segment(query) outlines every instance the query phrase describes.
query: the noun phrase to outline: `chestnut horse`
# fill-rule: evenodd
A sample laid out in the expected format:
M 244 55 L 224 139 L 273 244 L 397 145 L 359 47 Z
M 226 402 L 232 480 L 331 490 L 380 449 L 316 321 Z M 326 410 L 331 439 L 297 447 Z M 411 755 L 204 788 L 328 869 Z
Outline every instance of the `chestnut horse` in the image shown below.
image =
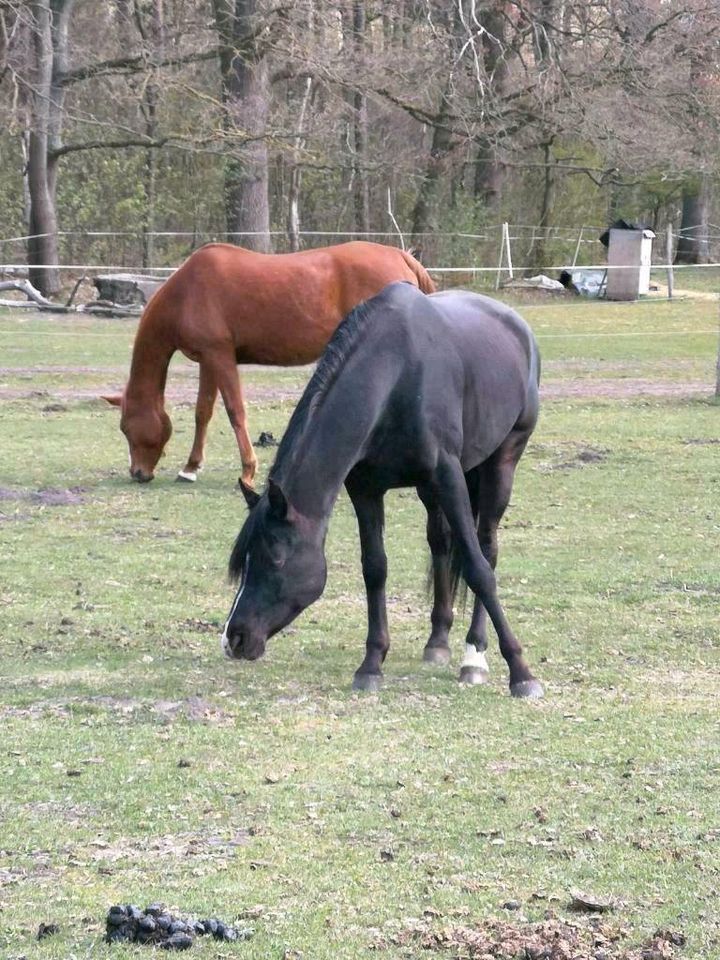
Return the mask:
M 177 350 L 200 365 L 193 446 L 178 479 L 194 482 L 203 464 L 206 433 L 219 390 L 240 450 L 243 483 L 252 483 L 257 461 L 248 433 L 246 412 L 236 364 L 247 363 L 284 366 L 303 365 L 318 359 L 344 315 L 394 281 L 409 281 L 423 292 L 432 293 L 436 287 L 425 269 L 409 254 L 401 249 L 360 240 L 333 246 L 287 254 L 264 254 L 221 243 L 209 244 L 194 252 L 151 298 L 140 321 L 133 349 L 129 380 L 122 395 L 103 399 L 121 408 L 121 428 L 129 444 L 131 477 L 140 482 L 150 481 L 173 428 L 164 407 L 164 392 L 170 359 Z

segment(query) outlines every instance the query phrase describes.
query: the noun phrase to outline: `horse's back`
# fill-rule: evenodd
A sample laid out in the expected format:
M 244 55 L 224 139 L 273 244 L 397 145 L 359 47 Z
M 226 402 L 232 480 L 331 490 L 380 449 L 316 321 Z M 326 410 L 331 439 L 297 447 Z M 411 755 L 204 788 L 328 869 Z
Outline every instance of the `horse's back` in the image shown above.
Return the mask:
M 471 469 L 492 454 L 514 429 L 532 429 L 537 416 L 539 357 L 533 334 L 526 322 L 509 307 L 488 297 L 462 290 L 452 290 L 425 297 L 406 284 L 394 284 L 373 301 L 383 318 L 383 325 L 403 326 L 404 341 L 400 346 L 406 357 L 407 380 L 405 393 L 423 398 L 417 410 L 426 430 L 458 455 L 465 469 Z
M 144 321 L 147 326 L 173 328 L 179 348 L 190 354 L 228 342 L 234 346 L 237 361 L 286 365 L 303 364 L 316 360 L 338 324 L 347 313 L 394 281 L 407 281 L 429 291 L 433 289 L 432 281 L 418 262 L 398 248 L 362 241 L 352 242 L 286 254 L 266 254 L 223 243 L 208 244 L 195 251 L 159 289 L 146 308 Z
M 430 298 L 431 302 L 447 320 L 449 336 L 462 349 L 469 347 L 472 357 L 479 351 L 485 356 L 491 350 L 496 357 L 519 348 L 530 364 L 538 358 L 537 344 L 531 329 L 525 320 L 509 306 L 485 295 L 463 290 L 450 290 L 434 294 Z

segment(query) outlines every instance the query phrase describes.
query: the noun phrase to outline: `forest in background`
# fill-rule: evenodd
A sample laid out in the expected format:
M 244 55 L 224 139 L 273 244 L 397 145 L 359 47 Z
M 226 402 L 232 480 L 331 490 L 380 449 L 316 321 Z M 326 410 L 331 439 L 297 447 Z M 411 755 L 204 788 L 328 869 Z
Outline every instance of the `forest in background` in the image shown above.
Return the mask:
M 303 230 L 340 234 L 394 231 L 396 223 L 428 262 L 457 257 L 455 233 L 475 233 L 504 220 L 537 227 L 523 251 L 527 266 L 551 264 L 553 251 L 543 229 L 559 225 L 605 225 L 618 217 L 681 233 L 676 256 L 680 262 L 706 262 L 714 253 L 720 135 L 720 16 L 716 0 L 243 0 L 4 0 L 0 4 L 0 239 L 32 235 L 24 250 L 34 284 L 48 296 L 60 290 L 61 275 L 51 265 L 90 256 L 86 231 L 126 232 L 137 239 L 137 265 L 176 264 L 200 242 L 229 233 L 243 234 L 242 244 L 264 250 L 295 250 L 309 242 Z M 101 239 L 93 238 L 93 263 L 111 255 Z M 156 232 L 184 233 L 160 243 Z M 18 248 L 3 245 L 3 262 Z

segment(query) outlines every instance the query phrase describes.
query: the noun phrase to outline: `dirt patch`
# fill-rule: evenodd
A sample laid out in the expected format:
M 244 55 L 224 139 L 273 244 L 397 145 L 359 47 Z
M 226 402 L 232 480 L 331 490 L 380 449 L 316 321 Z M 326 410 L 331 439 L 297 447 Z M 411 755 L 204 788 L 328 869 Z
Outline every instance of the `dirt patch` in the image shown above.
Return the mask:
M 679 289 L 673 286 L 673 298 L 718 302 L 718 294 L 714 292 L 689 289 Z M 667 298 L 669 291 L 667 285 L 657 281 L 653 281 L 650 295 L 648 299 L 660 299 Z
M 37 801 L 24 804 L 22 809 L 38 819 L 64 823 L 68 825 L 77 826 L 87 823 L 89 817 L 96 815 L 97 809 L 88 805 L 79 805 L 58 801 Z
M 100 404 L 102 395 L 111 395 L 119 392 L 118 382 L 107 382 L 92 386 L 53 386 L 51 392 L 24 389 L 20 387 L 0 387 L 0 400 L 10 401 L 43 399 L 52 402 L 45 405 L 43 412 L 49 412 L 50 407 L 67 408 L 67 403 L 97 400 Z M 243 383 L 245 397 L 251 403 L 280 403 L 299 400 L 305 385 L 292 386 L 284 385 L 266 385 L 250 383 Z M 165 399 L 169 408 L 194 408 L 197 395 L 197 381 L 188 379 L 187 383 L 174 383 L 165 392 Z
M 109 373 L 116 374 L 120 377 L 127 375 L 127 367 L 96 367 L 84 365 L 41 365 L 30 366 L 0 367 L 0 376 L 7 377 L 13 376 L 26 378 L 48 374 L 83 375 L 105 375 Z M 36 391 L 36 393 L 46 393 L 46 391 Z
M 708 394 L 710 388 L 707 382 L 692 380 L 661 380 L 642 378 L 587 378 L 579 376 L 560 379 L 545 379 L 541 385 L 541 396 L 548 399 L 559 399 L 568 397 L 621 399 L 639 396 L 671 397 Z M 127 367 L 59 366 L 41 366 L 0 368 L 0 376 L 29 378 L 50 374 L 62 374 L 70 376 L 112 377 L 111 381 L 90 386 L 53 386 L 51 392 L 46 389 L 41 391 L 14 386 L 0 388 L 0 399 L 10 400 L 27 399 L 52 399 L 45 407 L 44 412 L 60 412 L 65 402 L 99 399 L 101 395 L 117 393 L 127 378 Z M 243 369 L 249 373 L 278 372 L 276 367 L 250 366 L 239 370 L 247 398 L 252 403 L 298 401 L 305 384 L 271 383 L 259 383 L 243 377 Z M 197 367 L 193 365 L 175 367 L 166 391 L 166 402 L 177 407 L 194 406 L 197 393 Z M 298 372 L 306 372 L 308 379 L 312 371 L 311 366 Z
M 627 399 L 641 396 L 656 397 L 673 397 L 694 396 L 700 394 L 709 395 L 712 389 L 708 382 L 688 380 L 683 381 L 655 380 L 639 378 L 607 378 L 577 379 L 566 379 L 546 380 L 541 385 L 540 393 L 542 399 L 585 398 Z
M 152 704 L 152 710 L 168 721 L 184 718 L 193 722 L 202 722 L 223 725 L 234 723 L 234 714 L 224 710 L 202 697 L 195 696 L 181 701 L 157 701 Z
M 115 862 L 138 857 L 145 859 L 150 851 L 154 858 L 191 858 L 214 860 L 235 857 L 238 848 L 247 846 L 251 838 L 251 830 L 237 830 L 231 834 L 226 836 L 187 832 L 163 835 L 150 838 L 115 838 L 112 843 L 99 839 L 91 843 L 90 859 L 96 861 Z
M 417 956 L 417 951 L 442 953 L 479 960 L 582 960 L 673 960 L 685 942 L 684 934 L 673 931 L 658 931 L 639 947 L 628 944 L 628 932 L 623 928 L 594 918 L 584 924 L 550 918 L 537 923 L 522 922 L 514 923 L 491 919 L 475 925 L 440 925 L 423 921 L 407 926 L 395 935 L 376 941 L 375 947 L 380 949 L 392 945 L 407 949 L 408 956 Z
M 17 884 L 24 883 L 36 883 L 40 880 L 57 876 L 57 871 L 47 864 L 41 863 L 35 867 L 21 868 L 0 869 L 0 891 L 4 888 Z
M 119 722 L 146 720 L 159 717 L 163 721 L 169 723 L 180 719 L 211 724 L 228 725 L 234 723 L 235 714 L 223 709 L 206 699 L 196 696 L 181 700 L 147 700 L 99 695 L 91 697 L 74 697 L 66 700 L 40 701 L 26 707 L 0 706 L 0 718 L 11 717 L 27 717 L 33 719 L 43 719 L 48 716 L 62 717 L 84 710 L 94 711 L 105 710 L 113 712 L 119 716 Z
M 24 502 L 36 507 L 48 507 L 78 505 L 86 502 L 85 488 L 75 487 L 69 489 L 47 488 L 36 491 L 16 490 L 5 488 L 0 488 L 0 502 Z M 35 514 L 22 512 L 16 509 L 13 513 L 0 512 L 0 523 L 23 522 L 31 519 Z
M 35 505 L 46 506 L 76 505 L 85 502 L 87 490 L 83 487 L 61 488 L 45 488 L 37 491 L 17 490 L 0 487 L 0 501 L 28 501 Z
M 216 634 L 221 630 L 222 624 L 218 622 L 208 621 L 198 618 L 187 618 L 179 622 L 179 628 L 194 632 Z
M 681 580 L 660 580 L 655 583 L 655 591 L 662 593 L 679 593 L 689 596 L 701 597 L 712 596 L 720 596 L 720 585 L 716 585 L 704 582 L 697 582 Z
M 76 505 L 85 502 L 85 498 L 86 489 L 82 487 L 74 487 L 68 489 L 50 488 L 42 489 L 30 494 L 29 498 L 32 503 L 43 506 L 53 506 Z
M 609 449 L 593 447 L 589 445 L 569 443 L 555 446 L 546 444 L 537 445 L 533 450 L 533 454 L 542 458 L 536 469 L 540 472 L 552 472 L 558 470 L 576 469 L 599 464 L 605 461 L 611 452 Z

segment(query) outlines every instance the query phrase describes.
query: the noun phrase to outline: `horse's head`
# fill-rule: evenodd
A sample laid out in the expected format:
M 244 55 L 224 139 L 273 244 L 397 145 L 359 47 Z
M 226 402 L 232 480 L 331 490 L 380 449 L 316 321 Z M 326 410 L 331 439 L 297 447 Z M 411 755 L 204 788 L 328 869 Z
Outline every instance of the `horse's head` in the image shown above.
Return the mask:
M 326 580 L 326 565 L 324 553 L 325 524 L 302 515 L 291 506 L 278 485 L 270 479 L 267 491 L 261 496 L 243 484 L 243 491 L 251 510 L 233 548 L 229 564 L 231 578 L 241 581 L 221 639 L 222 650 L 228 658 L 256 660 L 264 653 L 267 640 L 287 625 L 322 594 Z
M 156 466 L 172 433 L 172 427 L 169 417 L 161 405 L 134 401 L 130 402 L 126 394 L 116 396 L 106 396 L 102 398 L 112 405 L 119 407 L 121 411 L 120 427 L 128 442 L 131 477 L 141 483 L 149 482 L 153 479 Z

